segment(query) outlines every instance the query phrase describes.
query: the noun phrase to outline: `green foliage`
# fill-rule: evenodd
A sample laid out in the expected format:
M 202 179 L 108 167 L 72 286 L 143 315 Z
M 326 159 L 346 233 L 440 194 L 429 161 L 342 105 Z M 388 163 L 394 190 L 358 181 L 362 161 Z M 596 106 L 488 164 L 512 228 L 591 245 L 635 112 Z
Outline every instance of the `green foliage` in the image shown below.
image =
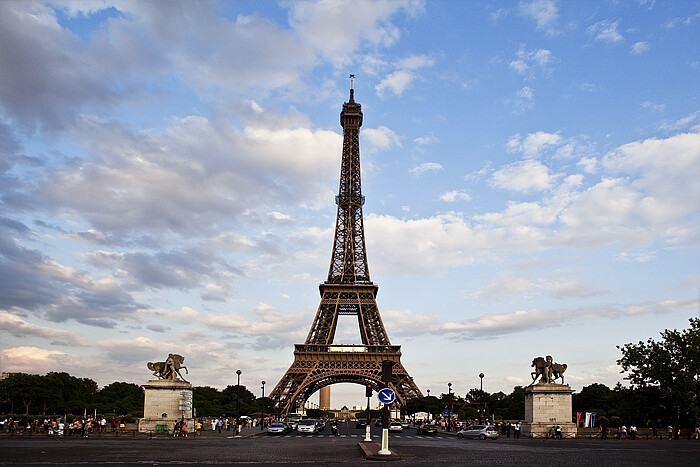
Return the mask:
M 18 413 L 26 415 L 40 415 L 70 413 L 83 413 L 86 409 L 93 408 L 97 392 L 97 384 L 92 380 L 85 378 L 76 378 L 64 373 L 51 372 L 45 375 L 15 374 L 8 377 L 0 382 L 0 411 L 7 413 Z
M 137 417 L 143 417 L 144 390 L 136 384 L 123 382 L 115 382 L 105 387 L 97 393 L 96 406 L 98 413 L 105 414 L 124 415 L 128 414 Z
M 196 410 L 197 416 L 207 417 L 214 416 L 236 416 L 238 408 L 237 400 L 240 393 L 240 415 L 249 415 L 252 413 L 261 411 L 262 405 L 260 399 L 256 399 L 255 395 L 243 386 L 230 385 L 221 391 L 208 386 L 195 387 L 193 391 L 193 406 Z M 268 412 L 274 405 L 269 398 L 265 398 L 266 403 L 265 407 Z
M 700 318 L 690 318 L 690 329 L 682 330 L 664 330 L 661 334 L 662 339 L 658 342 L 650 338 L 645 342 L 629 343 L 617 348 L 622 352 L 622 356 L 617 362 L 622 368 L 633 390 L 637 391 L 647 399 L 656 396 L 659 402 L 654 405 L 664 410 L 658 416 L 663 423 L 687 425 L 700 417 Z

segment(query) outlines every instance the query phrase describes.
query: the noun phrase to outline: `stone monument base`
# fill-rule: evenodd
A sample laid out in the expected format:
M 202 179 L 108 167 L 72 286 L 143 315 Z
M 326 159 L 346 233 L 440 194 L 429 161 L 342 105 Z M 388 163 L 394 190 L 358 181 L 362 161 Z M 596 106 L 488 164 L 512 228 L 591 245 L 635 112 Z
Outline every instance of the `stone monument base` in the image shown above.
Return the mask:
M 562 428 L 562 436 L 566 438 L 575 438 L 577 431 L 576 424 L 572 422 L 572 391 L 569 385 L 561 384 L 540 383 L 525 387 L 525 420 L 521 428 L 521 436 L 536 438 L 545 438 L 549 436 L 551 427 L 558 425 Z
M 144 399 L 144 418 L 139 419 L 138 432 L 167 432 L 172 434 L 175 422 L 183 419 L 187 422 L 188 432 L 194 432 L 194 421 L 192 417 L 192 397 L 193 387 L 191 383 L 179 380 L 150 380 L 143 386 L 145 390 Z

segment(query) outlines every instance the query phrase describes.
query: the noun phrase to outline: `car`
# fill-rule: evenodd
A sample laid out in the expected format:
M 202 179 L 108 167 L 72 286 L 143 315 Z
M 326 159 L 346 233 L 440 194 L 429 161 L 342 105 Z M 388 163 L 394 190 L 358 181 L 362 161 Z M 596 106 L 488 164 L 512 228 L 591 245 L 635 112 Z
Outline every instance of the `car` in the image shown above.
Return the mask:
M 367 420 L 365 419 L 357 419 L 356 422 L 355 427 L 356 429 L 365 428 L 367 425 Z
M 410 425 L 408 421 L 402 421 L 401 424 L 404 429 L 406 429 L 410 428 Z
M 399 422 L 391 422 L 390 424 L 389 422 L 388 430 L 392 432 L 401 432 L 403 431 L 403 427 L 401 423 Z
M 433 434 L 431 435 L 437 436 L 438 430 L 437 425 L 432 423 L 425 423 L 420 425 L 417 429 L 417 433 L 418 435 L 425 434 Z
M 283 435 L 287 433 L 289 429 L 288 425 L 286 423 L 278 422 L 274 422 L 268 426 L 267 433 L 269 435 Z
M 482 439 L 483 440 L 488 438 L 494 440 L 498 439 L 499 435 L 497 428 L 495 426 L 487 425 L 473 425 L 464 428 L 457 433 L 457 437 L 461 439 L 464 438 Z
M 298 422 L 297 427 L 297 434 L 318 434 L 318 427 L 315 419 L 303 419 Z
M 288 431 L 296 431 L 297 427 L 298 421 L 287 421 L 286 423 L 288 427 Z

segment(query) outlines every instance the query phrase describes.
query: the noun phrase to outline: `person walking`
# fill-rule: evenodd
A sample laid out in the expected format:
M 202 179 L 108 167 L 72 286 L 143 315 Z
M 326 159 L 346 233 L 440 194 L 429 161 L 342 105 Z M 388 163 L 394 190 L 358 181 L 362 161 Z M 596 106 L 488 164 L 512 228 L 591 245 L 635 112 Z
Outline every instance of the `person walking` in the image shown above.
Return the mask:
M 515 439 L 519 439 L 520 435 L 521 425 L 521 421 L 518 421 L 514 426 L 514 437 Z

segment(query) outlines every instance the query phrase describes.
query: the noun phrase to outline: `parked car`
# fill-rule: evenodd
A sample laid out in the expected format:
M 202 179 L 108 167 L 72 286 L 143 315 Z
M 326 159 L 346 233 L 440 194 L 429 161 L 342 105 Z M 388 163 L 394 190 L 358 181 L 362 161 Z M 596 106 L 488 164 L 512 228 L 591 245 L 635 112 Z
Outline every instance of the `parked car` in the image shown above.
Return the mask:
M 401 423 L 399 422 L 390 422 L 388 428 L 389 431 L 392 432 L 401 432 L 403 431 L 403 427 Z
M 472 425 L 464 428 L 457 433 L 458 438 L 466 438 L 491 439 L 493 440 L 498 439 L 499 435 L 497 428 L 495 426 L 485 425 Z
M 269 435 L 282 435 L 286 434 L 289 430 L 289 426 L 285 423 L 279 422 L 274 422 L 268 426 L 267 433 Z
M 318 434 L 318 427 L 315 419 L 303 419 L 298 422 L 297 427 L 297 434 Z
M 424 423 L 417 428 L 417 433 L 418 435 L 425 434 L 431 434 L 435 436 L 437 436 L 438 430 L 437 425 L 432 423 Z

